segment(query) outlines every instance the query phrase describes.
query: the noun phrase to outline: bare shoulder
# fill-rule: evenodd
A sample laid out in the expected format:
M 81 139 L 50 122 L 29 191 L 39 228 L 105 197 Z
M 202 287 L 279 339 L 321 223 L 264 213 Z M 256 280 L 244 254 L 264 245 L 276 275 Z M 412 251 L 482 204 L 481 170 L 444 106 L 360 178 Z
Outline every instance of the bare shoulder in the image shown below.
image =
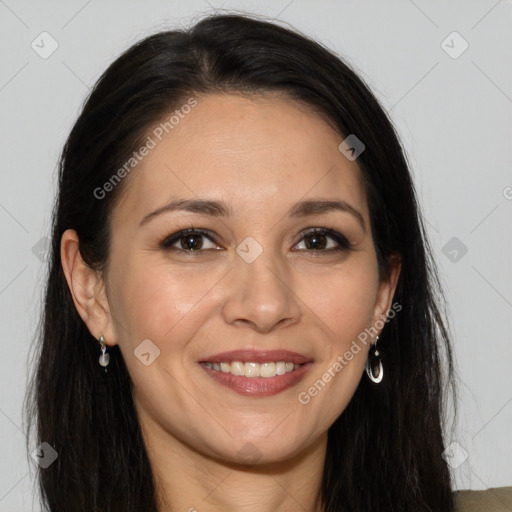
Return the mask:
M 512 512 L 512 487 L 498 487 L 479 491 L 471 490 L 461 490 L 454 493 L 456 507 L 455 512 Z

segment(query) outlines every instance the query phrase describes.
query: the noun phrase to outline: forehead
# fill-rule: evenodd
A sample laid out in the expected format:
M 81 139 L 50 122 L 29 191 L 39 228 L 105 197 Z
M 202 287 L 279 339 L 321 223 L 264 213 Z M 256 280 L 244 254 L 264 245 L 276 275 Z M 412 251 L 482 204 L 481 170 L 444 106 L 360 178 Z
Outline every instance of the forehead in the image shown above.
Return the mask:
M 234 215 L 265 209 L 269 211 L 283 203 L 290 204 L 309 196 L 343 199 L 350 202 L 367 215 L 361 172 L 355 161 L 350 161 L 339 151 L 338 146 L 344 137 L 331 127 L 321 116 L 302 104 L 280 97 L 259 96 L 251 97 L 223 94 L 208 94 L 194 97 L 197 103 L 194 107 L 167 113 L 148 130 L 146 139 L 152 147 L 132 172 L 125 186 L 121 200 L 113 216 L 124 219 L 141 216 L 175 196 L 190 198 L 196 197 L 222 199 L 232 204 Z

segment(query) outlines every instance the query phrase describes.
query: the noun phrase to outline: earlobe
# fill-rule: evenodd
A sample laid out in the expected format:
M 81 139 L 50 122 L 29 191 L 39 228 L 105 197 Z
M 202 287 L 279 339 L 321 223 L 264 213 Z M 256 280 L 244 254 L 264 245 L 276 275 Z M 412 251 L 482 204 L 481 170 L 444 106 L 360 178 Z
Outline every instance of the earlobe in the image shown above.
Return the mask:
M 61 259 L 63 271 L 77 311 L 92 335 L 98 340 L 102 334 L 108 341 L 113 346 L 114 336 L 110 328 L 111 324 L 107 298 L 104 283 L 99 272 L 87 265 L 82 258 L 79 248 L 79 239 L 76 231 L 69 229 L 63 233 L 61 240 Z

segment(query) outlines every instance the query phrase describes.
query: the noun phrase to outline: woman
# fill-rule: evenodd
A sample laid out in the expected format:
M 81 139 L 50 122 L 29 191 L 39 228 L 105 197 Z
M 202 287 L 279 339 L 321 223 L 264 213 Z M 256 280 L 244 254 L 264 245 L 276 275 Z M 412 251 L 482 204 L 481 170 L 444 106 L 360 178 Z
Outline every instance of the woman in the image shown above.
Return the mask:
M 41 496 L 50 511 L 362 511 L 453 511 L 454 499 L 442 432 L 445 382 L 454 390 L 452 355 L 441 305 L 442 297 L 406 160 L 392 125 L 370 90 L 338 56 L 296 32 L 253 18 L 222 15 L 205 18 L 189 30 L 162 32 L 139 42 L 117 59 L 96 83 L 67 141 L 60 161 L 59 192 L 54 215 L 52 252 L 37 367 L 28 404 L 38 443 L 47 443 L 57 452 L 56 460 L 39 473 Z

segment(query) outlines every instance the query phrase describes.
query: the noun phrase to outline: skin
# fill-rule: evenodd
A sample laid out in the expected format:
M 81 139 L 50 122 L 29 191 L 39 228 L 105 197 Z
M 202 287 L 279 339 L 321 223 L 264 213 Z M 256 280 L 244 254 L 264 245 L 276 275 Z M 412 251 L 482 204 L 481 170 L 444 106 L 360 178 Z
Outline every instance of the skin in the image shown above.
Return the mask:
M 244 97 L 232 94 L 196 96 L 198 103 L 125 180 L 122 197 L 112 213 L 112 241 L 107 270 L 101 275 L 85 265 L 78 250 L 78 237 L 72 229 L 64 233 L 61 244 L 62 266 L 78 311 L 96 340 L 103 334 L 109 346 L 119 345 L 134 384 L 133 393 L 152 468 L 157 480 L 162 511 L 264 511 L 321 510 L 319 495 L 328 429 L 345 409 L 363 375 L 369 346 L 368 342 L 306 406 L 299 402 L 298 394 L 308 390 L 365 329 L 372 326 L 390 309 L 401 265 L 395 260 L 388 278 L 380 282 L 366 198 L 357 161 L 350 161 L 337 149 L 343 138 L 317 114 L 296 103 L 276 96 Z M 285 348 L 311 357 L 315 363 L 300 383 L 272 397 L 245 397 L 215 382 L 197 363 L 207 355 L 241 348 Z M 235 215 L 223 218 L 182 211 L 169 212 L 154 216 L 140 227 L 142 218 L 176 198 L 225 200 Z M 304 199 L 343 200 L 361 213 L 366 229 L 348 212 L 336 211 L 299 218 L 287 217 L 288 208 Z M 208 229 L 215 238 L 197 237 L 203 248 L 193 254 L 160 248 L 160 242 L 173 233 L 190 227 Z M 320 239 L 327 247 L 307 252 L 312 237 L 299 237 L 302 229 L 326 226 L 346 236 L 352 249 L 330 254 L 326 249 L 339 246 L 330 236 Z M 147 338 L 160 349 L 160 355 L 147 367 L 132 352 Z M 246 237 L 253 237 L 264 251 L 249 264 L 235 250 Z M 243 453 L 253 455 L 253 465 L 240 460 Z M 191 247 L 177 240 L 174 249 Z

